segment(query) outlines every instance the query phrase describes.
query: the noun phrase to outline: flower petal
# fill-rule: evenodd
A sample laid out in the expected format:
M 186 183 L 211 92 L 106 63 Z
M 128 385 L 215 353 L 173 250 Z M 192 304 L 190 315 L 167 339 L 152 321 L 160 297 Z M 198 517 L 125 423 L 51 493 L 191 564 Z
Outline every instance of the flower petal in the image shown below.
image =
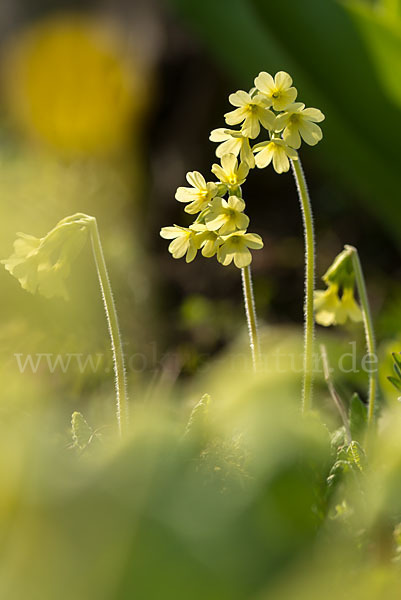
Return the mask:
M 302 111 L 303 116 L 304 116 L 309 120 L 315 122 L 320 122 L 324 120 L 325 119 L 325 115 L 318 109 L 314 108 L 307 108 Z
M 252 102 L 252 99 L 250 95 L 246 92 L 242 90 L 238 90 L 237 92 L 230 94 L 229 98 L 229 102 L 234 106 L 238 107 L 242 107 Z
M 244 268 L 248 266 L 252 261 L 252 256 L 248 248 L 244 247 L 237 250 L 234 255 L 234 264 L 239 268 Z
M 274 114 L 268 109 L 260 108 L 257 113 L 259 119 L 261 123 L 266 130 L 273 130 L 274 128 L 276 119 Z
M 255 249 L 259 249 L 263 248 L 264 244 L 262 238 L 258 234 L 250 233 L 245 233 L 243 237 L 245 238 L 246 244 L 249 248 Z
M 227 203 L 228 207 L 236 211 L 242 212 L 245 208 L 245 202 L 240 198 L 237 196 L 233 195 L 228 198 L 228 199 Z
M 285 129 L 283 135 L 283 137 L 286 143 L 293 148 L 296 149 L 300 148 L 301 144 L 301 138 L 299 132 L 299 127 L 290 123 Z
M 176 191 L 175 198 L 177 201 L 182 202 L 191 202 L 196 198 L 199 196 L 199 192 L 197 189 L 185 187 L 179 187 Z
M 266 72 L 260 72 L 258 76 L 255 78 L 254 82 L 257 89 L 262 92 L 269 95 L 275 87 L 275 83 L 272 76 Z
M 246 118 L 248 111 L 245 107 L 241 107 L 227 113 L 225 113 L 224 117 L 226 121 L 227 124 L 232 125 L 236 125 L 240 123 Z
M 206 187 L 206 182 L 203 176 L 199 172 L 195 171 L 191 172 L 188 172 L 186 176 L 188 183 L 198 190 L 204 190 Z
M 293 82 L 292 78 L 291 77 L 288 73 L 283 71 L 278 71 L 275 76 L 274 81 L 275 86 L 281 90 L 286 90 L 290 88 Z
M 226 154 L 232 154 L 238 156 L 242 146 L 241 138 L 230 138 L 220 144 L 216 150 L 216 156 L 220 158 Z
M 302 137 L 306 143 L 313 146 L 317 144 L 321 140 L 323 136 L 322 131 L 320 127 L 314 123 L 309 121 L 305 121 L 300 124 L 299 131 Z
M 260 131 L 260 125 L 259 120 L 256 114 L 252 112 L 248 112 L 242 127 L 242 132 L 244 136 L 253 139 L 259 135 Z
M 213 130 L 212 130 L 209 137 L 209 140 L 213 142 L 223 142 L 226 140 L 230 139 L 231 135 L 227 132 L 226 128 L 218 128 Z
M 288 157 L 284 148 L 281 146 L 274 145 L 277 147 L 273 153 L 273 166 L 276 172 L 280 174 L 288 171 L 290 166 L 289 162 Z

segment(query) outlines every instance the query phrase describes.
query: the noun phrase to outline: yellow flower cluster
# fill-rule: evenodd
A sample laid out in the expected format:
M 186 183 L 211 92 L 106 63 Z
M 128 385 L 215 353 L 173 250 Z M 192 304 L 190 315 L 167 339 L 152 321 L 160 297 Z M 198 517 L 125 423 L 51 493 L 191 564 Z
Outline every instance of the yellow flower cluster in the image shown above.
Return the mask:
M 196 257 L 198 250 L 206 257 L 217 255 L 218 261 L 225 266 L 233 262 L 239 269 L 250 265 L 252 257 L 249 249 L 258 249 L 264 246 L 259 235 L 246 232 L 250 219 L 244 214 L 245 206 L 241 188 L 247 177 L 250 169 L 267 167 L 271 162 L 277 173 L 288 172 L 291 160 L 298 160 L 297 152 L 303 139 L 308 145 L 316 145 L 322 138 L 322 132 L 317 123 L 324 119 L 323 112 L 314 108 L 305 108 L 304 103 L 296 102 L 297 90 L 293 86 L 291 76 L 282 71 L 273 76 L 263 71 L 254 79 L 254 87 L 248 92 L 240 90 L 230 95 L 229 100 L 235 109 L 225 114 L 225 120 L 228 126 L 240 125 L 240 129 L 217 128 L 210 133 L 210 140 L 218 143 L 216 154 L 221 164 L 213 164 L 211 171 L 219 181 L 209 182 L 197 171 L 189 172 L 186 178 L 191 187 L 179 187 L 176 193 L 176 200 L 186 203 L 185 212 L 198 215 L 194 223 L 187 228 L 178 226 L 161 228 L 161 237 L 172 240 L 168 248 L 174 258 L 186 257 L 186 261 L 190 262 Z M 251 142 L 259 136 L 263 129 L 269 133 L 269 139 L 251 146 Z

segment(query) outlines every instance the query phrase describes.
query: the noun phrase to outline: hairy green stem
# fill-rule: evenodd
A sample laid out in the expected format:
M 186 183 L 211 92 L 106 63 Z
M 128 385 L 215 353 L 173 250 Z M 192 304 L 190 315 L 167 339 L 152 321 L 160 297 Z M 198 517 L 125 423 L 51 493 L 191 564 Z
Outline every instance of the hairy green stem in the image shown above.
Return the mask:
M 257 320 L 254 300 L 252 282 L 251 269 L 249 265 L 246 267 L 241 269 L 241 273 L 244 299 L 245 309 L 247 319 L 253 367 L 255 372 L 257 371 L 260 365 L 260 349 L 257 325 Z
M 300 159 L 291 161 L 293 172 L 297 187 L 303 219 L 305 248 L 305 288 L 304 311 L 304 356 L 303 360 L 304 370 L 303 390 L 302 399 L 302 410 L 304 414 L 310 410 L 312 406 L 313 364 L 314 328 L 313 299 L 315 276 L 315 256 L 313 219 L 311 205 L 305 178 Z
M 367 291 L 361 263 L 359 257 L 356 247 L 348 245 L 344 247 L 351 252 L 352 261 L 356 284 L 361 305 L 365 333 L 367 353 L 376 361 L 377 357 L 374 331 Z M 368 413 L 368 430 L 372 427 L 374 421 L 375 405 L 377 390 L 377 368 L 369 371 Z
M 96 219 L 93 217 L 89 217 L 89 227 L 94 257 L 96 265 L 107 320 L 113 358 L 113 365 L 115 377 L 116 407 L 118 427 L 121 436 L 124 432 L 127 425 L 128 409 L 127 404 L 128 400 L 127 395 L 125 369 L 125 363 L 123 349 L 119 327 L 117 314 L 100 238 Z

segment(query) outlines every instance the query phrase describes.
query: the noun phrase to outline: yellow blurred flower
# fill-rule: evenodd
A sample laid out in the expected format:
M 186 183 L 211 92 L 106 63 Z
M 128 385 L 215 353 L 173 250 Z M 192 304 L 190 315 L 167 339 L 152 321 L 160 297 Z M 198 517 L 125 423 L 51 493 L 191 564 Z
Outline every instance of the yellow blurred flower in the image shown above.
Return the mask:
M 105 155 L 124 147 L 130 142 L 135 117 L 142 112 L 145 100 L 145 86 L 138 65 L 134 65 L 122 50 L 117 33 L 109 26 L 89 17 L 71 14 L 55 16 L 39 22 L 22 31 L 9 43 L 4 56 L 4 84 L 10 115 L 24 132 L 64 153 L 72 155 L 88 154 Z

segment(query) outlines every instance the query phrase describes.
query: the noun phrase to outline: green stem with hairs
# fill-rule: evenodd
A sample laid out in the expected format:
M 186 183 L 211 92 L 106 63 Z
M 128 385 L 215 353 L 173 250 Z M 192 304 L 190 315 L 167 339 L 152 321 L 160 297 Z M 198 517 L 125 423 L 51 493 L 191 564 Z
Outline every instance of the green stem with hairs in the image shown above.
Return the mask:
M 113 359 L 113 364 L 115 379 L 116 403 L 116 408 L 118 427 L 121 436 L 127 427 L 128 407 L 127 408 L 128 401 L 126 385 L 125 363 L 122 343 L 117 314 L 100 238 L 96 219 L 93 217 L 88 217 L 89 229 L 91 236 L 92 247 L 98 275 L 107 321 L 111 344 Z
M 241 273 L 244 299 L 245 309 L 247 319 L 253 367 L 255 372 L 257 372 L 259 368 L 261 359 L 260 356 L 260 349 L 257 325 L 257 320 L 254 299 L 252 282 L 251 269 L 249 265 L 246 267 L 241 269 Z
M 315 251 L 313 219 L 311 205 L 305 178 L 300 160 L 299 158 L 291 161 L 292 168 L 297 187 L 303 220 L 305 249 L 305 288 L 304 311 L 304 356 L 303 360 L 304 370 L 303 390 L 302 399 L 302 412 L 305 414 L 312 408 L 313 364 L 314 328 L 313 297 L 315 276 Z
M 365 333 L 367 353 L 376 360 L 377 355 L 374 331 L 367 291 L 361 263 L 359 257 L 356 247 L 348 245 L 344 247 L 351 252 L 352 261 L 356 284 L 361 305 Z M 377 383 L 377 369 L 375 368 L 373 372 L 369 371 L 368 411 L 368 430 L 370 430 L 374 422 L 375 404 L 378 384 Z

